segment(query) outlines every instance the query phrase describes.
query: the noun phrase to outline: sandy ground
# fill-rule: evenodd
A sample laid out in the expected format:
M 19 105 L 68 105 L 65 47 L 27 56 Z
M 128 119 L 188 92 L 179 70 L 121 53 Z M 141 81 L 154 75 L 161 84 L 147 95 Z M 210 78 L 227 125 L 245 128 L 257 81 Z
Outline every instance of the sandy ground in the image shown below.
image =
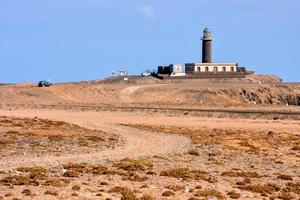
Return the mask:
M 6 116 L 39 118 L 63 121 L 79 125 L 86 128 L 92 129 L 96 129 L 110 133 L 114 133 L 120 135 L 125 142 L 124 146 L 117 147 L 113 149 L 104 150 L 99 152 L 93 153 L 59 156 L 31 157 L 27 155 L 18 158 L 14 157 L 6 159 L 1 159 L 0 166 L 0 170 L 5 170 L 22 166 L 57 166 L 60 164 L 71 162 L 88 162 L 95 163 L 110 160 L 120 160 L 128 157 L 131 158 L 135 158 L 145 156 L 154 156 L 160 154 L 166 155 L 180 153 L 187 147 L 190 142 L 189 139 L 182 136 L 174 135 L 168 135 L 160 133 L 143 131 L 122 126 L 117 125 L 123 121 L 114 121 L 114 115 L 107 116 L 103 113 L 96 113 L 90 112 L 86 113 L 74 112 L 49 111 L 45 112 L 36 110 L 26 110 L 8 111 L 0 110 L 0 115 Z
M 235 119 L 225 118 L 204 118 L 192 116 L 169 116 L 164 114 L 121 112 L 82 112 L 51 110 L 0 110 L 0 116 L 27 118 L 37 118 L 55 120 L 76 124 L 89 129 L 97 129 L 107 133 L 117 134 L 124 139 L 124 144 L 113 148 L 102 149 L 92 153 L 85 153 L 67 154 L 58 156 L 48 155 L 38 157 L 29 155 L 5 158 L 0 159 L 0 171 L 4 172 L 4 176 L 21 173 L 15 170 L 21 167 L 43 167 L 51 171 L 51 176 L 61 176 L 62 166 L 71 163 L 83 163 L 94 166 L 102 165 L 116 171 L 116 164 L 127 158 L 134 159 L 138 162 L 141 157 L 147 159 L 153 166 L 147 170 L 131 170 L 127 168 L 118 175 L 91 175 L 87 172 L 83 172 L 78 178 L 69 178 L 71 182 L 68 186 L 61 187 L 41 186 L 14 186 L 13 188 L 5 186 L 0 189 L 0 195 L 10 198 L 24 198 L 23 190 L 28 189 L 34 194 L 30 198 L 42 199 L 47 198 L 112 199 L 127 198 L 128 193 L 133 194 L 136 198 L 148 195 L 157 199 L 184 199 L 195 198 L 224 199 L 234 197 L 245 199 L 283 198 L 294 199 L 299 195 L 299 188 L 300 172 L 298 167 L 300 163 L 299 152 L 292 152 L 278 143 L 274 155 L 270 152 L 275 147 L 264 148 L 265 134 L 270 132 L 287 137 L 294 137 L 292 145 L 296 145 L 299 140 L 300 123 L 296 120 Z M 191 142 L 194 138 L 189 136 L 189 132 L 196 130 L 206 130 L 208 135 L 215 132 L 226 130 L 228 134 L 242 132 L 241 137 L 245 137 L 250 144 L 246 143 L 247 148 L 242 150 L 241 146 L 231 137 L 222 144 L 206 142 L 201 145 Z M 203 170 L 203 174 L 197 176 L 188 174 L 179 175 L 184 172 L 177 172 L 175 177 L 162 176 L 163 172 L 171 169 L 188 170 Z M 235 184 L 240 181 L 249 181 L 244 188 Z M 248 152 L 248 147 L 257 148 L 259 152 Z M 55 195 L 43 194 L 50 190 L 59 194 Z M 277 179 L 281 175 L 287 175 L 287 180 Z M 122 191 L 128 189 L 126 194 L 119 191 L 113 192 L 113 188 Z M 79 185 L 81 189 L 74 191 L 74 185 Z M 228 150 L 227 144 L 238 149 Z M 290 184 L 297 184 L 292 189 L 286 185 Z M 233 175 L 225 176 L 226 172 Z M 274 184 L 268 188 L 267 184 Z M 271 141 L 268 145 L 274 145 Z M 197 153 L 190 152 L 192 150 Z
M 272 76 L 262 77 L 253 76 L 243 80 L 217 80 L 213 81 L 203 80 L 177 81 L 164 82 L 152 79 L 139 79 L 127 82 L 111 80 L 80 83 L 60 84 L 50 88 L 39 88 L 31 84 L 0 86 L 0 199 L 96 199 L 115 200 L 186 199 L 190 200 L 207 199 L 300 199 L 300 147 L 299 84 L 281 84 Z M 264 111 L 264 113 L 249 114 L 226 112 L 226 109 L 234 110 Z M 207 109 L 204 114 L 185 110 L 191 108 Z M 179 108 L 183 111 L 161 110 L 161 108 Z M 157 109 L 134 109 L 133 107 L 154 107 Z M 225 109 L 224 113 L 212 113 L 216 109 Z M 279 116 L 272 111 L 285 112 Z

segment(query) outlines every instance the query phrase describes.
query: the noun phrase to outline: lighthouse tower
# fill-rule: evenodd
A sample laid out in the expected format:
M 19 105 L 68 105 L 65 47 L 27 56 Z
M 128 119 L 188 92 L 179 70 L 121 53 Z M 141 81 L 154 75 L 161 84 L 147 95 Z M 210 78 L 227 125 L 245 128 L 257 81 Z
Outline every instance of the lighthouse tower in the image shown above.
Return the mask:
M 203 32 L 202 43 L 202 63 L 212 63 L 212 37 L 211 30 L 209 28 L 205 28 Z

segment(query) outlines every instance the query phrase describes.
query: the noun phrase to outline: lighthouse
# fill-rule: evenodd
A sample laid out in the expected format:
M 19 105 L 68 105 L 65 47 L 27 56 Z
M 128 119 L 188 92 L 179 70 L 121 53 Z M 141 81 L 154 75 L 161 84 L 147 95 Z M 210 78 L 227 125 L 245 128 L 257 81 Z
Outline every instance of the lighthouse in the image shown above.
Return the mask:
M 211 31 L 210 29 L 206 27 L 203 32 L 202 43 L 202 63 L 212 63 L 212 36 Z

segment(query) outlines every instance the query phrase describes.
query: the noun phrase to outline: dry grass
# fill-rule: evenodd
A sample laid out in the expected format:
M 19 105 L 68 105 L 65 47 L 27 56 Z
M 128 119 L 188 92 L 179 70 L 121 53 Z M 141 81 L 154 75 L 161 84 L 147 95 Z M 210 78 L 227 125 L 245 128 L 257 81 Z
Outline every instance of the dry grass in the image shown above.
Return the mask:
M 157 132 L 161 132 L 169 134 L 179 134 L 184 136 L 188 136 L 194 144 L 200 144 L 205 146 L 210 145 L 222 145 L 224 149 L 233 151 L 237 151 L 249 154 L 260 154 L 262 150 L 261 147 L 268 147 L 269 150 L 275 150 L 279 148 L 283 148 L 290 147 L 291 150 L 297 151 L 299 144 L 299 136 L 289 133 L 283 132 L 279 133 L 270 131 L 254 131 L 222 129 L 192 129 L 183 127 L 167 126 L 156 126 L 140 124 L 122 124 L 122 125 L 140 129 L 143 130 Z
M 160 175 L 162 176 L 178 178 L 181 178 L 185 180 L 207 180 L 209 179 L 208 174 L 207 172 L 199 170 L 191 170 L 187 168 L 176 168 L 174 169 L 166 170 L 161 172 Z
M 85 152 L 90 152 L 90 150 L 97 150 L 101 147 L 105 148 L 114 146 L 118 143 L 119 139 L 116 135 L 103 132 L 99 130 L 90 130 L 76 125 L 63 122 L 33 118 L 35 119 L 25 118 L 17 118 L 11 117 L 8 119 L 1 120 L 0 116 L 0 155 L 8 157 L 13 155 L 6 153 L 14 151 L 14 156 L 17 155 L 27 154 L 36 155 L 64 153 L 66 148 L 68 148 L 68 153 Z M 71 146 L 74 148 L 69 148 Z

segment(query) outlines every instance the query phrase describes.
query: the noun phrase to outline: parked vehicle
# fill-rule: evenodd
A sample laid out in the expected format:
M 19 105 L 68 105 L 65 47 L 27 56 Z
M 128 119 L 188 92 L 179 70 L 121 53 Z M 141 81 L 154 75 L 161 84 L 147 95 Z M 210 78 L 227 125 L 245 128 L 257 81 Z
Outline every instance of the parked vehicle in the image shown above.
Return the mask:
M 147 76 L 151 76 L 151 74 L 150 70 L 148 70 L 143 72 L 142 71 L 141 76 L 146 77 Z
M 38 84 L 39 87 L 50 87 L 54 85 L 50 82 L 46 81 L 40 81 Z

